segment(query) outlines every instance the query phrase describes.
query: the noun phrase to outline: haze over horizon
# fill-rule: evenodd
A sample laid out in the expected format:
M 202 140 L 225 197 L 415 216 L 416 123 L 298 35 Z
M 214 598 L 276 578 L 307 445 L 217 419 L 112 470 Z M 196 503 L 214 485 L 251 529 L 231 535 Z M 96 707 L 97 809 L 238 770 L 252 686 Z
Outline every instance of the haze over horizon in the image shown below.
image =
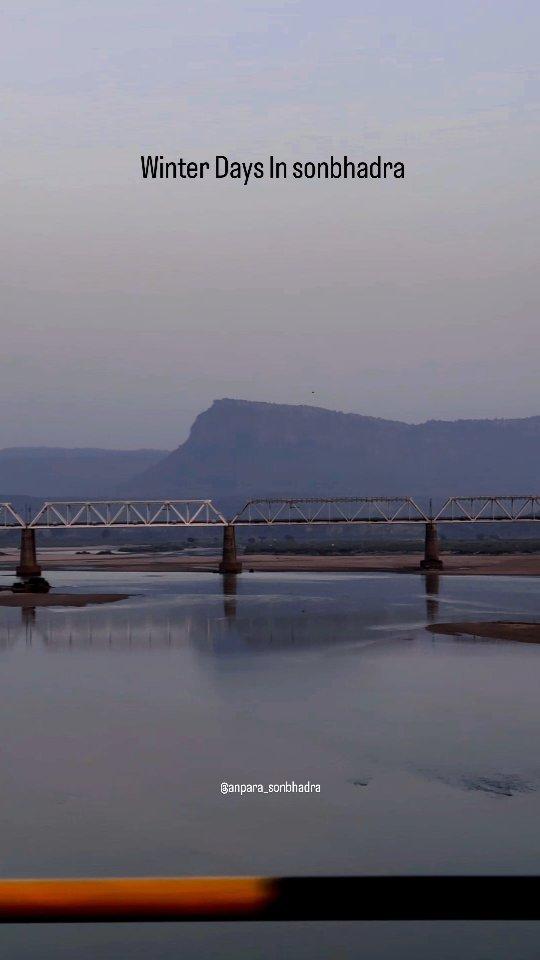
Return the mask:
M 424 0 L 373 2 L 286 0 L 179 3 L 168 0 L 111 5 L 103 0 L 21 0 L 3 5 L 4 173 L 0 187 L 3 216 L 0 446 L 175 447 L 185 439 L 195 416 L 220 396 L 309 405 L 416 423 L 431 419 L 526 417 L 538 410 L 538 69 L 537 44 L 540 10 L 532 1 L 432 4 Z M 227 181 L 147 182 L 140 177 L 140 152 L 202 160 L 220 154 L 249 162 L 274 155 L 284 159 L 323 160 L 332 155 L 371 160 L 378 155 L 406 163 L 406 180 L 389 182 Z

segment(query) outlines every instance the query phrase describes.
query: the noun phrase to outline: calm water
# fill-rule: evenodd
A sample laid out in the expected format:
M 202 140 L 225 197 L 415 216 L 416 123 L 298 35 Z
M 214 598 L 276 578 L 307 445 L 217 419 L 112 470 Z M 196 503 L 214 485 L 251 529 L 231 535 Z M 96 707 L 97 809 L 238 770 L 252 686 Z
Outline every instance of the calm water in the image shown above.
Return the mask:
M 539 872 L 540 862 L 540 646 L 434 637 L 424 629 L 428 620 L 538 619 L 540 581 L 522 578 L 441 578 L 440 583 L 413 576 L 371 575 L 244 574 L 223 593 L 221 577 L 209 574 L 53 574 L 57 590 L 112 590 L 133 595 L 119 604 L 79 609 L 0 610 L 0 709 L 1 713 L 0 868 L 2 875 L 242 874 Z M 504 924 L 136 925 L 6 928 L 0 932 L 6 958 L 79 958 L 301 957 L 534 958 L 540 950 L 540 926 Z M 287 780 L 320 782 L 321 794 L 221 796 L 219 783 L 279 783 Z

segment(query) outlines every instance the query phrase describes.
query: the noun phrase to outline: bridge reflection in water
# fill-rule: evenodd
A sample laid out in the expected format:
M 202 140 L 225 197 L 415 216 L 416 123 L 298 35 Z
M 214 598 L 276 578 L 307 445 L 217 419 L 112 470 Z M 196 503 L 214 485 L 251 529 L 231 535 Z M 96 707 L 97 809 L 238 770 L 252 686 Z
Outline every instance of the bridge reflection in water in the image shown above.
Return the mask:
M 433 623 L 437 621 L 439 617 L 439 608 L 440 576 L 438 572 L 431 571 L 424 574 L 425 591 L 426 601 L 426 618 L 428 623 Z
M 395 619 L 395 612 L 386 612 L 379 592 L 373 606 L 366 600 L 355 609 L 321 611 L 315 616 L 308 605 L 312 598 L 306 598 L 306 605 L 289 613 L 286 609 L 292 597 L 280 596 L 281 603 L 276 607 L 273 596 L 262 597 L 263 606 L 253 610 L 254 597 L 246 592 L 243 597 L 244 607 L 239 614 L 239 584 L 242 579 L 233 573 L 211 580 L 220 587 L 222 602 L 220 606 L 216 594 L 163 594 L 161 603 L 135 606 L 129 602 L 79 608 L 23 606 L 20 610 L 8 607 L 2 609 L 0 619 L 0 649 L 8 649 L 22 640 L 27 645 L 37 644 L 52 651 L 59 649 L 85 650 L 91 648 L 119 651 L 150 649 L 163 650 L 189 646 L 225 655 L 236 649 L 257 651 L 337 645 L 358 642 L 360 634 L 365 638 L 365 629 L 380 630 L 391 626 Z M 416 597 L 418 586 L 424 595 L 426 624 L 436 622 L 439 614 L 440 575 L 434 571 L 414 578 L 415 588 L 410 590 Z M 370 580 L 377 580 L 379 586 L 394 578 L 384 575 L 369 575 Z

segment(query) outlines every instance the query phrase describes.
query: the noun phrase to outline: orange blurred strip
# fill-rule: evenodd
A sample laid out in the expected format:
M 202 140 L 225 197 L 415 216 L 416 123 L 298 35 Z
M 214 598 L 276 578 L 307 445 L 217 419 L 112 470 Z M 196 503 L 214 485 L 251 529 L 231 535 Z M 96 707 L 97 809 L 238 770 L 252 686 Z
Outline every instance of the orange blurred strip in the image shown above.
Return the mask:
M 243 877 L 43 879 L 0 880 L 0 923 L 64 922 L 168 921 L 373 920 L 540 920 L 540 877 L 532 875 L 446 876 L 387 876 Z
M 210 877 L 176 878 L 160 878 L 39 879 L 0 880 L 0 922 L 64 922 L 100 920 L 203 919 L 250 919 L 261 915 L 271 906 L 277 896 L 273 882 L 263 878 Z

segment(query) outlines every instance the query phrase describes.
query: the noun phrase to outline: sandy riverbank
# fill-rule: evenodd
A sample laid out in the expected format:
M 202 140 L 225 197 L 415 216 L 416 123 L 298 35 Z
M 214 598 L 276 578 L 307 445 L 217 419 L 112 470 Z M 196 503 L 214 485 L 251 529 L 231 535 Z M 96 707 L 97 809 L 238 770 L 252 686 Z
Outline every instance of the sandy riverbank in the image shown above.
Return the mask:
M 74 549 L 52 548 L 39 550 L 39 560 L 45 573 L 56 570 L 76 571 L 155 572 L 216 572 L 221 556 L 206 554 L 196 555 L 141 553 L 115 553 L 100 555 L 97 551 L 79 554 Z M 245 572 L 355 572 L 420 573 L 421 553 L 415 554 L 380 554 L 349 556 L 314 556 L 285 554 L 275 555 L 269 554 L 239 555 Z M 510 554 L 506 555 L 443 555 L 443 575 L 475 575 L 540 576 L 540 554 Z M 18 561 L 18 551 L 11 549 L 5 551 L 0 563 L 0 569 L 13 571 Z
M 489 622 L 479 621 L 475 622 L 466 622 L 431 624 L 427 628 L 431 633 L 454 636 L 465 636 L 486 639 L 495 639 L 531 643 L 540 643 L 540 623 L 503 621 Z

